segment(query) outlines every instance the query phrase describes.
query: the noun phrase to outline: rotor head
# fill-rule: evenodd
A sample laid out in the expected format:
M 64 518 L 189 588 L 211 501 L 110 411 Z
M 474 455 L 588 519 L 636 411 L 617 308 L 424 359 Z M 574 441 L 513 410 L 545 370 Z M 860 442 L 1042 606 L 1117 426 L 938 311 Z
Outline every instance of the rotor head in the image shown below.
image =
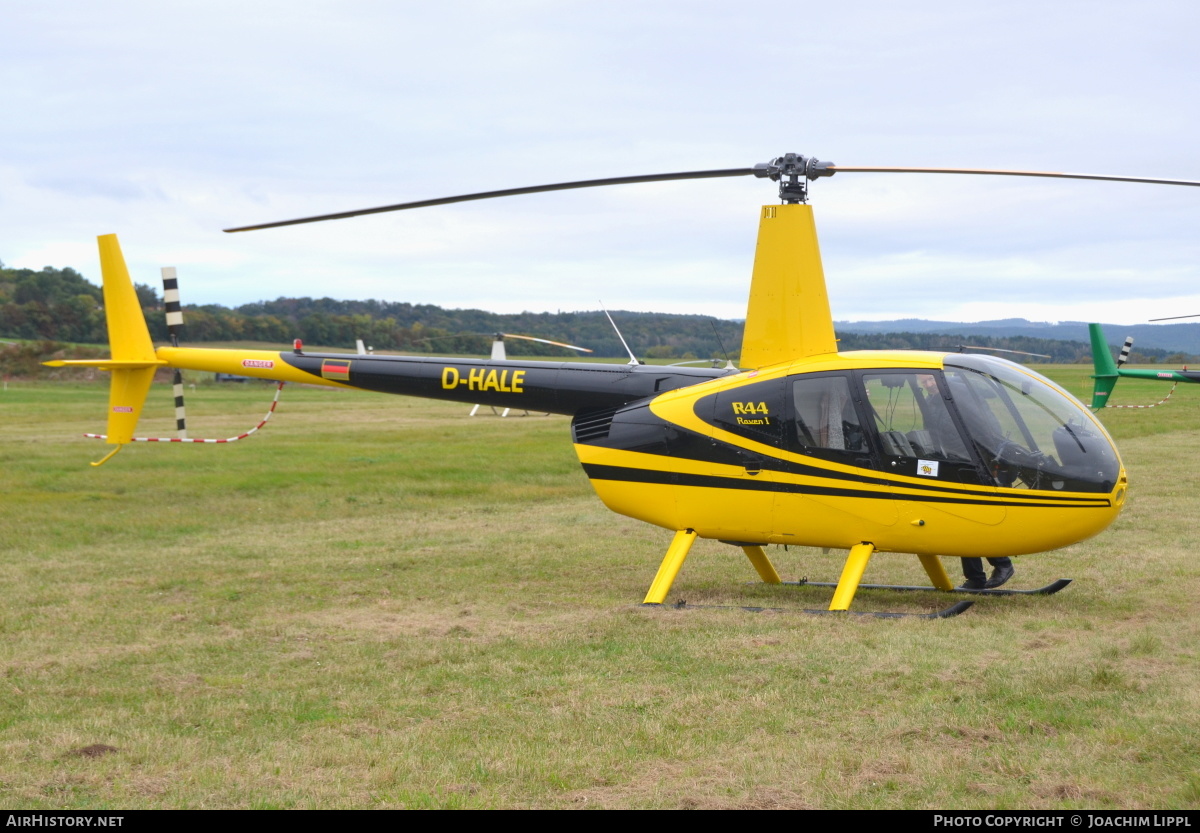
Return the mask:
M 753 166 L 752 173 L 756 178 L 766 178 L 779 183 L 779 197 L 784 204 L 807 203 L 807 180 L 833 176 L 836 171 L 832 162 L 823 162 L 815 158 L 793 153 L 787 153 L 766 163 L 759 163 Z

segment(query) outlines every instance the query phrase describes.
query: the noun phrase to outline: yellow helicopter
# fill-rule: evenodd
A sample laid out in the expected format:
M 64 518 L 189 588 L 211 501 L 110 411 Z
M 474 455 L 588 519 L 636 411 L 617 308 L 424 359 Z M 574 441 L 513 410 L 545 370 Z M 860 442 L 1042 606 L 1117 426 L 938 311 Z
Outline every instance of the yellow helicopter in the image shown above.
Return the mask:
M 591 180 L 478 193 L 229 229 L 236 232 L 521 194 L 632 183 L 749 175 L 778 182 L 780 204 L 762 207 L 739 367 L 646 366 L 633 358 L 623 364 L 310 353 L 301 344 L 281 352 L 153 346 L 115 235 L 99 237 L 111 359 L 49 362 L 100 368 L 112 373 L 106 441 L 117 446 L 97 466 L 130 442 L 156 369 L 170 367 L 374 391 L 568 415 L 576 453 L 598 496 L 611 510 L 668 529 L 674 537 L 642 603 L 662 606 L 697 537 L 740 546 L 764 583 L 783 583 L 763 547 L 769 543 L 848 550 L 828 611 L 848 611 L 870 559 L 875 552 L 915 553 L 936 590 L 956 589 L 939 557 L 1015 556 L 1059 548 L 1094 536 L 1114 521 L 1126 498 L 1127 476 L 1111 438 L 1085 406 L 1053 382 L 1019 364 L 986 355 L 897 351 L 838 352 L 808 192 L 809 181 L 843 172 L 967 173 L 1199 185 L 1190 181 L 1023 171 L 839 166 L 793 153 L 752 167 Z M 1067 579 L 1036 591 L 982 590 L 988 595 L 1056 591 Z M 930 616 L 955 615 L 971 605 L 964 601 Z M 167 293 L 168 317 L 178 314 L 178 296 Z

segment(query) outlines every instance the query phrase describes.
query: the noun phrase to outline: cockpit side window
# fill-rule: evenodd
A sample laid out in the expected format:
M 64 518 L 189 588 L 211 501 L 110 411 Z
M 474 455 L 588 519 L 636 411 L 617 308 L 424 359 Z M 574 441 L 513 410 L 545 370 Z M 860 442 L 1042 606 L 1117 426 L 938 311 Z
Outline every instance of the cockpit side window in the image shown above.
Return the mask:
M 851 398 L 848 382 L 845 376 L 827 376 L 815 378 L 804 378 L 793 381 L 794 422 L 800 443 L 806 447 L 813 448 L 858 451 L 864 448 L 861 425 Z
M 887 471 L 894 473 L 976 484 L 986 482 L 951 411 L 948 401 L 945 377 L 938 371 L 898 371 L 862 374 L 866 398 Z
M 856 407 L 849 377 L 841 374 L 804 375 L 791 381 L 792 407 L 789 423 L 789 445 L 799 453 L 859 467 L 874 467 L 859 413 Z

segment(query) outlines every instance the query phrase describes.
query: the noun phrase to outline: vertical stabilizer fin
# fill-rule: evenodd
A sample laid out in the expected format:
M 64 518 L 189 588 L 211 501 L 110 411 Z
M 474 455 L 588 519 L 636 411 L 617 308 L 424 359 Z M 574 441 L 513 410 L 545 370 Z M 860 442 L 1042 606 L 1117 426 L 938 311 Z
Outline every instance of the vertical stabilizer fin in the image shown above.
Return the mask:
M 762 208 L 741 356 L 739 366 L 750 369 L 811 356 L 837 352 L 836 342 L 811 205 L 803 204 L 784 204 Z
M 1100 324 L 1092 322 L 1089 326 L 1089 331 L 1094 367 L 1093 378 L 1094 382 L 1093 395 L 1091 406 L 1091 410 L 1097 410 L 1106 406 L 1110 395 L 1119 378 L 1118 368 L 1112 357 L 1109 347 L 1106 342 Z
M 112 360 L 125 366 L 112 365 L 106 443 L 120 445 L 131 441 L 151 383 L 160 362 L 157 358 L 144 316 L 116 235 L 110 234 L 98 237 L 106 318 Z
M 116 235 L 110 234 L 98 237 L 98 242 L 103 280 L 103 293 L 109 339 L 113 360 L 156 361 L 156 355 L 145 320 Z

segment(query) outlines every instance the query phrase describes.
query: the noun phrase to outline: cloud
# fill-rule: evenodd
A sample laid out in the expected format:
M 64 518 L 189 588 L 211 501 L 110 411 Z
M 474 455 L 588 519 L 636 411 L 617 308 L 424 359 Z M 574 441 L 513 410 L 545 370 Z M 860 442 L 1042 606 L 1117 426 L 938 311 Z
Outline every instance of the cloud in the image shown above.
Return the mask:
M 502 310 L 594 307 L 594 297 L 622 307 L 741 316 L 744 308 L 758 205 L 775 200 L 769 183 L 719 180 L 533 196 L 243 235 L 222 235 L 224 227 L 450 194 L 576 179 L 751 165 L 790 150 L 851 163 L 1051 169 L 1200 179 L 1194 152 L 1196 52 L 1191 41 L 1200 13 L 1185 4 L 1150 3 L 1130 27 L 1126 6 L 1102 2 L 1083 5 L 848 2 L 832 10 L 753 11 L 732 3 L 459 3 L 441 6 L 371 2 L 158 4 L 130 0 L 103 5 L 61 1 L 6 10 L 6 51 L 0 58 L 0 102 L 10 127 L 0 139 L 0 259 L 41 269 L 48 255 L 78 258 L 96 234 L 118 231 L 138 280 L 148 283 L 162 265 L 177 265 L 189 300 L 232 304 L 285 295 L 386 298 Z M 1051 309 L 1089 301 L 1120 320 L 1130 297 L 1186 299 L 1197 282 L 1195 231 L 1200 215 L 1200 190 L 1036 181 L 842 174 L 812 189 L 838 318 L 1005 304 Z M 67 265 L 96 280 L 95 254 Z

